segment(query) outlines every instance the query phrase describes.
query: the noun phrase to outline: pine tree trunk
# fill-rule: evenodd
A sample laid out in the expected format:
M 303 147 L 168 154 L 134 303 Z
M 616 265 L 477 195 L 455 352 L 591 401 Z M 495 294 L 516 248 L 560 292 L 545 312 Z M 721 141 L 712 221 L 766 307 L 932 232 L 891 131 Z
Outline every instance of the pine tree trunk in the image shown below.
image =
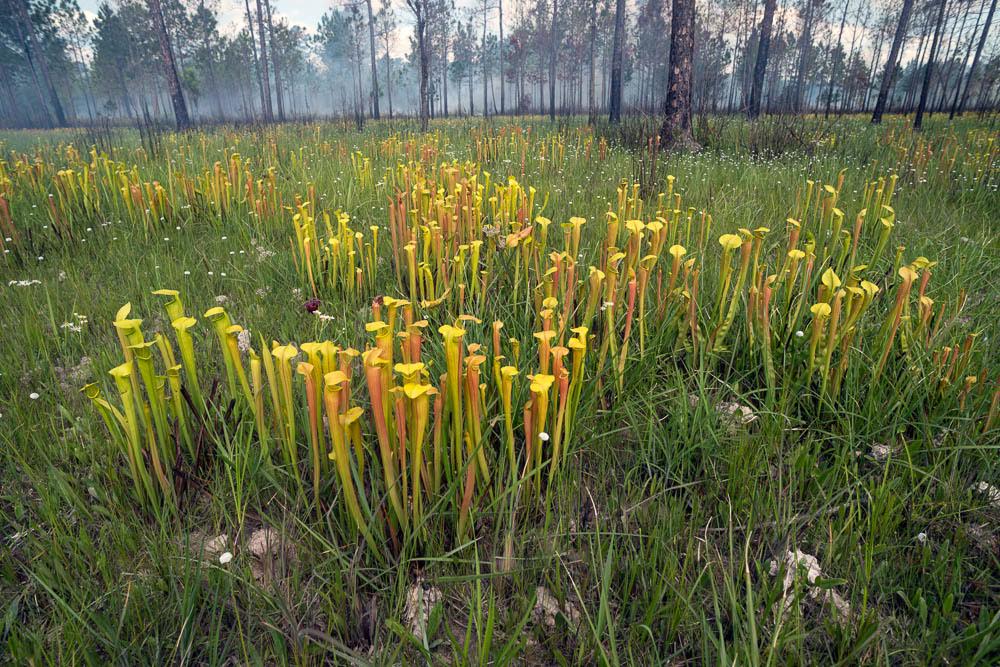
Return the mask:
M 549 62 L 549 113 L 550 121 L 555 121 L 555 108 L 556 104 L 555 100 L 558 47 L 559 40 L 557 34 L 558 10 L 559 5 L 558 0 L 553 0 L 553 8 L 550 27 Z
M 187 128 L 190 124 L 187 107 L 183 95 L 170 41 L 167 32 L 161 6 L 160 0 L 148 0 L 148 6 L 152 16 L 155 31 L 158 38 L 162 64 L 174 112 L 176 125 L 179 130 Z
M 619 123 L 621 118 L 623 51 L 623 47 L 625 27 L 625 0 L 616 0 L 614 34 L 613 38 L 609 110 L 609 121 L 613 124 Z
M 922 128 L 922 122 L 927 102 L 933 71 L 934 63 L 937 53 L 937 49 L 939 45 L 947 0 L 940 0 L 940 7 L 935 27 L 934 34 L 924 74 L 924 78 L 913 127 L 918 130 Z
M 277 51 L 274 46 L 275 38 L 270 0 L 265 0 L 268 26 L 268 32 L 271 45 L 271 59 L 274 71 L 275 93 L 279 121 L 285 121 L 285 113 L 283 99 L 282 82 L 280 64 L 280 58 Z
M 670 63 L 667 97 L 665 108 L 665 118 L 660 131 L 661 142 L 665 148 L 696 151 L 701 148 L 694 139 L 691 130 L 691 102 L 694 44 L 694 29 L 695 13 L 694 0 L 673 0 L 671 20 Z
M 596 18 L 597 0 L 591 0 L 589 48 L 589 73 L 588 123 L 593 126 L 596 122 L 596 117 L 597 113 L 596 104 L 595 56 L 596 34 L 597 29 Z
M 748 116 L 751 120 L 759 116 L 764 83 L 770 46 L 776 0 L 766 0 L 760 31 L 759 43 L 755 61 L 748 112 Z
M 992 0 L 989 12 L 979 41 L 976 50 L 965 84 L 961 97 L 956 108 L 952 108 L 952 115 L 962 115 L 966 103 L 970 85 L 971 85 L 985 45 L 996 7 L 997 0 Z
M 375 32 L 372 5 L 372 0 L 366 0 L 369 31 L 370 51 L 370 60 L 372 84 L 372 117 L 377 120 L 380 118 L 378 81 L 376 61 Z
M 500 88 L 500 111 L 501 115 L 505 115 L 505 82 L 504 59 L 503 7 L 503 0 L 498 0 L 499 24 L 499 37 L 498 48 L 499 66 Z
M 248 34 L 253 58 L 253 63 L 258 86 L 258 90 L 261 103 L 261 114 L 265 115 L 265 95 L 263 79 L 261 73 L 260 59 L 258 53 L 254 31 L 254 24 L 251 10 L 249 0 L 244 0 L 246 13 Z
M 389 116 L 391 120 L 394 116 L 392 97 L 392 81 L 391 58 L 387 51 L 386 74 L 387 78 L 386 83 L 388 107 L 389 107 Z
M 831 56 L 829 66 L 830 71 L 826 99 L 824 114 L 824 118 L 828 118 L 830 113 L 835 79 L 837 72 L 833 65 L 833 60 L 835 52 L 833 44 L 831 47 Z M 836 44 L 838 48 L 841 44 L 847 15 L 850 4 L 849 0 L 845 0 L 844 8 L 839 28 Z
M 793 111 L 800 112 L 802 106 L 803 84 L 806 74 L 811 46 L 813 21 L 813 13 L 815 0 L 806 0 L 806 11 L 804 17 L 803 29 L 800 38 L 800 49 L 793 92 Z
M 906 36 L 907 27 L 915 0 L 904 0 L 903 5 L 880 85 L 879 93 L 876 102 L 871 122 L 875 124 L 880 124 L 884 113 L 896 67 L 896 63 Z
M 263 16 L 263 9 L 261 4 L 261 0 L 256 0 L 256 7 L 258 30 L 260 46 L 260 54 L 261 72 L 263 84 L 263 109 L 265 121 L 269 122 L 273 122 L 273 114 L 270 85 L 269 66 Z
M 429 117 L 428 98 L 428 57 L 426 41 L 426 7 L 425 0 L 413 0 L 421 9 L 417 16 L 417 27 L 416 25 L 419 59 L 419 93 L 420 97 L 419 108 L 421 131 L 426 132 L 428 128 Z
M 484 9 L 483 18 L 483 24 L 481 48 L 482 64 L 482 91 L 483 113 L 484 117 L 489 116 L 488 108 L 487 73 L 488 60 L 486 47 L 487 29 L 487 15 Z
M 39 97 L 44 97 L 41 91 L 42 84 L 47 92 L 56 125 L 61 127 L 66 125 L 66 119 L 62 105 L 52 81 L 47 61 L 37 42 L 35 30 L 28 11 L 27 0 L 16 0 L 19 16 L 23 31 L 23 47 L 39 93 Z M 41 83 L 37 80 L 40 73 Z M 49 110 L 46 106 L 46 116 Z

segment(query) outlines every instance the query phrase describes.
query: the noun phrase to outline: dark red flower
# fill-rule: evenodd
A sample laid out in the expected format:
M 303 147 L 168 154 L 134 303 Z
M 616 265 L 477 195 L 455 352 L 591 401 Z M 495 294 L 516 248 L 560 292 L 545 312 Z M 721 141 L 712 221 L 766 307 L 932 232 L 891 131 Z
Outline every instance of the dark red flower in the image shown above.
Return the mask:
M 319 310 L 321 303 L 319 299 L 314 298 L 307 301 L 303 304 L 303 308 L 309 313 L 314 313 Z

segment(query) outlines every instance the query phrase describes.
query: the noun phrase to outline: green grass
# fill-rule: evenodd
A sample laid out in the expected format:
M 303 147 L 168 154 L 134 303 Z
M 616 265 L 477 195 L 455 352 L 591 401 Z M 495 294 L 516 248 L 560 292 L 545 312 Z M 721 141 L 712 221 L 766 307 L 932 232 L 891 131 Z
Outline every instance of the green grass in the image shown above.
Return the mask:
M 325 322 L 303 311 L 307 291 L 289 254 L 290 211 L 257 219 L 244 205 L 219 218 L 202 209 L 184 209 L 153 231 L 112 216 L 77 215 L 73 240 L 58 239 L 48 227 L 49 174 L 35 192 L 15 188 L 8 197 L 22 241 L 0 264 L 0 661 L 72 664 L 242 663 L 677 664 L 991 664 L 1000 659 L 1000 504 L 969 488 L 983 481 L 1000 487 L 997 430 L 982 434 L 973 415 L 921 405 L 903 380 L 874 387 L 865 366 L 849 372 L 836 411 L 820 411 L 809 394 L 768 405 L 759 372 L 736 356 L 700 369 L 687 368 L 653 332 L 647 355 L 630 363 L 617 402 L 591 390 L 548 506 L 517 515 L 510 572 L 497 565 L 505 550 L 507 496 L 483 502 L 468 543 L 441 534 L 384 562 L 364 550 L 331 511 L 318 518 L 289 493 L 289 473 L 259 455 L 250 423 L 220 416 L 206 445 L 213 461 L 174 517 L 153 518 L 133 500 L 127 467 L 79 386 L 104 377 L 122 356 L 110 319 L 128 301 L 150 331 L 170 329 L 152 289 L 175 287 L 198 315 L 224 297 L 227 310 L 247 329 L 283 341 L 331 339 L 363 348 L 369 299 L 322 295 Z M 743 227 L 780 229 L 806 177 L 830 182 L 845 167 L 844 210 L 852 220 L 865 179 L 901 167 L 894 243 L 938 262 L 931 287 L 939 304 L 968 291 L 965 326 L 978 333 L 976 361 L 995 385 L 1000 359 L 996 277 L 1000 268 L 1000 167 L 984 178 L 961 166 L 948 174 L 916 169 L 863 120 L 762 122 L 759 126 L 712 118 L 699 125 L 700 155 L 660 156 L 651 201 L 672 173 L 687 205 L 712 212 L 714 235 Z M 384 187 L 358 187 L 346 151 L 357 149 L 372 157 L 376 184 L 392 162 L 377 157 L 379 141 L 414 127 L 372 123 L 363 135 L 337 125 L 217 128 L 182 139 L 168 133 L 144 148 L 137 133 L 116 130 L 111 136 L 25 132 L 0 135 L 9 173 L 18 153 L 61 168 L 69 141 L 85 154 L 91 141 L 164 185 L 180 163 L 199 173 L 230 150 L 250 160 L 257 178 L 273 165 L 284 205 L 314 185 L 322 208 L 347 210 L 358 229 L 386 222 Z M 558 222 L 577 214 L 599 224 L 621 180 L 649 170 L 631 147 L 643 128 L 599 129 L 611 142 L 604 162 L 571 149 L 582 127 L 574 121 L 564 128 L 566 161 L 505 158 L 483 164 L 497 182 L 509 175 L 550 195 L 544 214 Z M 768 571 L 794 549 L 815 556 L 823 570 L 816 591 L 835 590 L 853 610 L 845 620 L 797 580 L 785 609 L 783 576 Z M 972 119 L 949 126 L 934 118 L 921 136 L 902 134 L 899 142 L 945 144 L 950 133 L 965 160 L 993 129 Z M 476 160 L 475 137 L 498 126 L 446 120 L 431 127 L 440 134 L 438 159 Z M 405 628 L 406 594 L 419 581 L 442 592 L 420 641 Z M 497 297 L 483 320 L 502 316 L 506 334 L 530 340 L 529 305 Z M 263 575 L 245 542 L 264 525 L 282 534 L 285 547 Z M 733 428 L 717 408 L 728 399 L 755 406 L 758 419 L 747 428 Z M 540 586 L 566 605 L 551 628 L 533 615 Z M 219 534 L 228 535 L 235 559 L 224 565 L 197 545 Z M 384 265 L 371 292 L 397 293 L 391 266 Z M 527 120 L 534 141 L 554 130 L 544 121 Z M 885 461 L 870 455 L 882 443 L 892 448 Z

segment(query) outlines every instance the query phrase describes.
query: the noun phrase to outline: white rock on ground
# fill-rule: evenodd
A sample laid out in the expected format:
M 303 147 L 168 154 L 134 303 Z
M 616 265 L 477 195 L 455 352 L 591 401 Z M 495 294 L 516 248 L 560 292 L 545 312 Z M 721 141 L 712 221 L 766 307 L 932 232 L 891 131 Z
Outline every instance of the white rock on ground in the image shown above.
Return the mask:
M 439 588 L 431 586 L 426 586 L 422 579 L 418 579 L 415 583 L 410 586 L 407 591 L 403 615 L 405 625 L 409 631 L 423 643 L 427 640 L 426 634 L 429 617 L 434 607 L 441 602 L 443 596 Z
M 792 551 L 787 551 L 784 560 L 785 572 L 781 605 L 781 617 L 787 612 L 793 602 L 796 578 L 804 572 L 807 584 L 806 589 L 808 594 L 812 599 L 830 603 L 835 608 L 842 619 L 849 619 L 851 615 L 850 603 L 834 590 L 821 588 L 814 585 L 817 579 L 822 577 L 822 570 L 817 558 L 811 555 L 796 549 Z M 780 569 L 777 562 L 772 560 L 770 564 L 770 576 L 776 576 Z

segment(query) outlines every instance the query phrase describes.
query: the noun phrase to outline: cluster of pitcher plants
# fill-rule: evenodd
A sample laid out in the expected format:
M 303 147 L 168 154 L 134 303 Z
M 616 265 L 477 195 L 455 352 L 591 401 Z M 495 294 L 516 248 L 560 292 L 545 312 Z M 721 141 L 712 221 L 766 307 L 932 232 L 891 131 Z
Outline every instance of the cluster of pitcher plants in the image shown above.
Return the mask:
M 576 217 L 556 223 L 544 216 L 547 200 L 512 177 L 497 184 L 474 163 L 452 162 L 429 169 L 418 163 L 401 164 L 385 176 L 396 192 L 388 201 L 387 229 L 353 230 L 347 212 L 318 210 L 313 202 L 296 201 L 292 249 L 299 272 L 313 293 L 372 299 L 367 339 L 357 348 L 327 340 L 294 344 L 255 338 L 218 305 L 201 315 L 216 343 L 195 345 L 198 320 L 186 312 L 177 291 L 159 289 L 174 335 L 148 338 L 126 304 L 114 319 L 125 362 L 110 371 L 115 388 L 109 397 L 96 382 L 85 387 L 127 460 L 138 498 L 151 509 L 176 506 L 174 474 L 180 460 L 197 458 L 195 426 L 222 406 L 254 423 L 254 442 L 266 458 L 290 473 L 292 492 L 320 513 L 333 499 L 353 531 L 374 549 L 386 541 L 423 540 L 446 523 L 458 540 L 471 536 L 478 508 L 499 502 L 512 509 L 545 501 L 587 412 L 610 405 L 668 361 L 687 372 L 736 370 L 756 381 L 763 407 L 787 405 L 789 398 L 814 402 L 815 415 L 836 410 L 849 376 L 866 377 L 870 401 L 902 381 L 924 388 L 914 397 L 929 409 L 963 410 L 984 432 L 997 426 L 1000 389 L 984 368 L 976 369 L 975 336 L 960 327 L 965 293 L 936 302 L 930 285 L 935 263 L 923 256 L 907 260 L 905 246 L 893 246 L 895 176 L 868 182 L 853 217 L 842 209 L 843 173 L 829 184 L 805 182 L 779 231 L 762 226 L 718 234 L 708 213 L 684 206 L 673 176 L 651 206 L 645 205 L 637 184 L 622 182 L 617 199 L 599 223 Z M 203 389 L 217 368 L 223 371 L 225 401 Z M 370 178 L 370 165 L 356 154 L 352 161 L 360 178 Z M 371 294 L 377 285 L 395 284 L 396 296 Z
M 178 291 L 159 289 L 174 335 L 156 334 L 149 340 L 128 304 L 118 311 L 113 323 L 122 347 L 124 362 L 110 371 L 115 386 L 110 396 L 95 382 L 82 388 L 98 410 L 127 461 L 138 499 L 153 511 L 176 507 L 176 467 L 198 459 L 195 429 L 221 408 L 253 422 L 254 442 L 263 456 L 290 471 L 295 495 L 320 512 L 335 494 L 355 531 L 375 549 L 386 539 L 423 541 L 429 529 L 450 516 L 458 539 L 468 536 L 478 503 L 516 490 L 519 503 L 539 502 L 545 497 L 573 435 L 584 385 L 588 343 L 587 330 L 575 330 L 563 346 L 554 344 L 555 330 L 540 330 L 537 359 L 522 355 L 518 341 L 502 337 L 503 322 L 484 323 L 472 315 L 461 315 L 436 327 L 416 318 L 416 309 L 407 301 L 386 296 L 373 303 L 368 342 L 362 351 L 326 340 L 298 344 L 256 340 L 219 305 L 202 314 L 216 341 L 213 350 L 195 344 L 196 318 L 187 314 Z M 224 398 L 213 398 L 201 387 L 214 368 L 224 369 Z M 327 495 L 332 480 L 337 493 Z

